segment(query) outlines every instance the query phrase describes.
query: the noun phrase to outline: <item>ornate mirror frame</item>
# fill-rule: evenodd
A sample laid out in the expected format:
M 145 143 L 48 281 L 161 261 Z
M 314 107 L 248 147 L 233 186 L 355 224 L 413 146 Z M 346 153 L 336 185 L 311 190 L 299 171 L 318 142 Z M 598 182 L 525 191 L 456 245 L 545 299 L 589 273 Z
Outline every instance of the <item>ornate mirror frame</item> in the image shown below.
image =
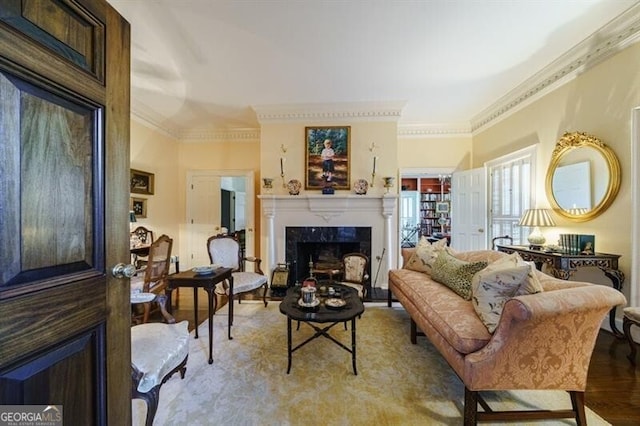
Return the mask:
M 556 213 L 572 221 L 581 222 L 590 220 L 601 214 L 611 205 L 619 190 L 621 178 L 621 174 L 619 161 L 614 152 L 597 137 L 581 132 L 566 132 L 556 143 L 546 177 L 546 192 L 550 203 Z M 585 209 L 568 209 L 561 207 L 554 192 L 554 178 L 559 167 L 563 166 L 569 154 L 585 148 L 595 151 L 594 155 L 600 155 L 605 163 L 608 173 L 608 183 L 601 198 L 593 201 L 591 210 L 581 211 Z M 603 181 L 606 176 L 590 176 L 591 184 L 597 180 Z M 593 157 L 593 160 L 600 160 L 600 158 Z

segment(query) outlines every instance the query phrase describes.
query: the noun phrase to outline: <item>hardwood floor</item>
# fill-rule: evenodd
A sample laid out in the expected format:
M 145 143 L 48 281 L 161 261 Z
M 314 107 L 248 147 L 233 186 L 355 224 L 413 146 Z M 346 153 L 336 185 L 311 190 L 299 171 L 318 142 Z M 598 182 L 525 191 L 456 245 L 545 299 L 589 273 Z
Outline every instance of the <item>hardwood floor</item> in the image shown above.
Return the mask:
M 591 360 L 586 393 L 586 405 L 615 426 L 628 426 L 640 424 L 640 365 L 633 366 L 627 358 L 629 347 L 626 339 L 617 339 L 610 333 L 606 331 L 600 331 Z M 640 356 L 636 361 L 640 364 Z
M 637 426 L 640 422 L 640 353 L 637 360 L 639 365 L 634 367 L 627 358 L 629 347 L 626 340 L 616 338 L 610 333 L 606 331 L 600 331 L 591 360 L 586 393 L 586 405 L 614 426 Z M 188 328 L 193 330 L 193 298 L 191 290 L 181 289 L 179 309 L 174 309 L 174 315 L 178 321 L 187 319 L 190 323 Z M 202 290 L 198 297 L 199 311 L 198 316 L 201 321 L 207 318 L 207 299 L 205 294 Z M 381 301 L 386 300 L 386 292 L 381 292 L 375 297 Z M 276 299 L 272 302 L 278 303 Z

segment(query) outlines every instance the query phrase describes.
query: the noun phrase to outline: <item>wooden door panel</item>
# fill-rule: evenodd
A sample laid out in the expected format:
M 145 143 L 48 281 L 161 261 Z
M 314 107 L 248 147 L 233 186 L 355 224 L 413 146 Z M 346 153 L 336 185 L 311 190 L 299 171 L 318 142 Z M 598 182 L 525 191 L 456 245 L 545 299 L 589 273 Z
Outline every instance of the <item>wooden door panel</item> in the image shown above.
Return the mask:
M 65 424 L 130 424 L 130 310 L 128 280 L 115 280 L 107 271 L 118 262 L 128 262 L 128 212 L 130 30 L 127 22 L 103 0 L 0 0 L 0 189 L 0 342 L 0 404 L 40 404 L 63 405 Z
M 93 2 L 85 2 L 81 5 L 69 0 L 26 0 L 0 0 L 0 20 L 37 44 L 54 53 L 56 57 L 69 61 L 94 75 L 100 82 L 104 81 L 105 34 L 102 14 L 99 7 L 92 7 L 89 13 L 85 8 Z

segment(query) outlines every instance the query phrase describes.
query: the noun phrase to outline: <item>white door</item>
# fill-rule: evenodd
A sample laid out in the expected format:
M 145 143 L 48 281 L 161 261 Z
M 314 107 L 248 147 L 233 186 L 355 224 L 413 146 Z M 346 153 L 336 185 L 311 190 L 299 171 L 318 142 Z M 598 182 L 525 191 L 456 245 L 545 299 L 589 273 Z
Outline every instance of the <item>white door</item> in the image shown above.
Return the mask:
M 452 201 L 451 214 L 452 229 L 451 234 L 451 245 L 454 249 L 462 251 L 486 249 L 488 245 L 486 228 L 487 218 L 486 173 L 484 167 L 460 172 L 452 173 L 451 203 Z
M 400 218 L 400 234 L 401 247 L 414 247 L 417 243 L 419 235 L 419 225 L 420 221 L 419 214 L 419 203 L 420 195 L 419 191 L 401 191 Z
M 244 179 L 243 210 L 236 204 L 236 228 L 245 230 L 245 256 L 254 256 L 255 249 L 254 210 L 254 172 L 250 170 L 207 170 L 205 171 L 192 171 L 187 173 L 187 212 L 186 247 L 181 250 L 181 268 L 188 269 L 195 266 L 206 265 L 210 263 L 206 242 L 210 236 L 217 234 L 221 231 L 221 183 L 223 179 L 230 177 Z M 239 215 L 244 223 L 242 228 L 237 224 Z M 238 197 L 236 192 L 236 202 Z
M 191 180 L 188 195 L 189 201 L 189 205 L 187 221 L 189 232 L 189 254 L 187 258 L 188 267 L 208 265 L 210 261 L 206 245 L 207 239 L 211 236 L 220 233 L 221 227 L 221 203 L 220 176 L 212 175 L 194 175 Z

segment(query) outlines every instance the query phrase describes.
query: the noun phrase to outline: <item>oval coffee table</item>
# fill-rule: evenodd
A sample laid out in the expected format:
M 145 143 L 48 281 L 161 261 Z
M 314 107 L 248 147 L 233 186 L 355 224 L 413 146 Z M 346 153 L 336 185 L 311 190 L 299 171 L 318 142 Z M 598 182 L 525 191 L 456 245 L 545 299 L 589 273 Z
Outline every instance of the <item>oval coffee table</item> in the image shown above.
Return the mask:
M 288 361 L 287 374 L 291 373 L 292 353 L 316 338 L 322 336 L 332 341 L 352 354 L 352 362 L 354 374 L 357 375 L 356 360 L 356 320 L 364 311 L 364 306 L 355 289 L 342 285 L 335 284 L 331 286 L 340 292 L 341 298 L 345 300 L 346 304 L 343 308 L 330 308 L 325 303 L 329 296 L 318 296 L 320 302 L 318 306 L 311 308 L 302 307 L 298 302 L 300 298 L 300 287 L 290 287 L 280 305 L 280 312 L 287 316 L 287 337 Z M 315 334 L 296 346 L 292 348 L 292 320 L 300 321 L 307 324 L 315 330 Z M 327 333 L 330 329 L 339 323 L 345 323 L 351 320 L 351 349 Z M 321 328 L 318 324 L 326 324 L 330 324 Z

